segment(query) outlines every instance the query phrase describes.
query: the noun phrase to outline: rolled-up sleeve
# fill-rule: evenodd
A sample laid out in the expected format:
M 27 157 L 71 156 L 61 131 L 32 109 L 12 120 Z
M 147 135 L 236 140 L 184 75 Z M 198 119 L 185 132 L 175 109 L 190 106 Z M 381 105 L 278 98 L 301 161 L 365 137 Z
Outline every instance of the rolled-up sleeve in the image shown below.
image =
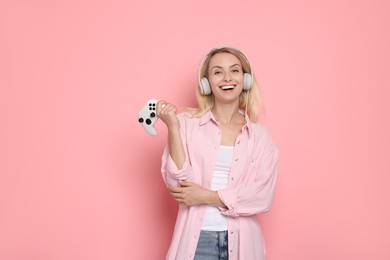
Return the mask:
M 248 169 L 247 174 L 254 175 L 254 178 L 248 178 L 248 183 L 239 183 L 234 187 L 228 187 L 218 191 L 218 195 L 227 208 L 220 208 L 221 214 L 233 217 L 253 215 L 259 213 L 265 212 L 269 210 L 272 203 L 277 176 L 278 169 L 279 153 L 278 149 L 273 143 L 271 137 L 267 131 L 259 144 L 257 144 L 256 154 L 254 156 L 252 165 Z

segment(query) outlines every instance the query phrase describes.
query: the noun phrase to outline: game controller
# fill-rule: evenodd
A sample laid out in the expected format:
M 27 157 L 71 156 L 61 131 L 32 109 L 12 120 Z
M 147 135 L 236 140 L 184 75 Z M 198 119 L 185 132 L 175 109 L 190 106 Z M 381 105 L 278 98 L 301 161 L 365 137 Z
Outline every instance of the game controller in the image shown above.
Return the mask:
M 158 100 L 156 99 L 151 99 L 146 102 L 146 103 L 144 107 L 142 108 L 138 114 L 138 122 L 141 123 L 144 128 L 149 135 L 156 136 L 157 132 L 154 126 L 154 125 L 158 119 L 157 112 L 157 104 Z

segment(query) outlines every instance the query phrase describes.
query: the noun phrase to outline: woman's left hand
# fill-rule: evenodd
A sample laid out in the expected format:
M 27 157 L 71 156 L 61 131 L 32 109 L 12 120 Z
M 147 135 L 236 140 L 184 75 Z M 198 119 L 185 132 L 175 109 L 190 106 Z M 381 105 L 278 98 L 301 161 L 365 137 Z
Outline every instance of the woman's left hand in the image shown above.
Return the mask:
M 173 197 L 179 204 L 183 205 L 190 206 L 207 203 L 205 198 L 207 197 L 207 193 L 210 191 L 203 188 L 203 187 L 196 183 L 179 180 L 180 187 L 167 186 L 170 192 Z

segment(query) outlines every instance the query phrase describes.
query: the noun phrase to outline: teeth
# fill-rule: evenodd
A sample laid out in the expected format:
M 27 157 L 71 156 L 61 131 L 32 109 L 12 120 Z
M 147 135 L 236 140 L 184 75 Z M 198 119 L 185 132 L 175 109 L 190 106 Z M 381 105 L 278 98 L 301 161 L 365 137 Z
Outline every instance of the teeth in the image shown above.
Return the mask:
M 221 87 L 223 90 L 227 90 L 234 89 L 234 86 L 223 86 Z

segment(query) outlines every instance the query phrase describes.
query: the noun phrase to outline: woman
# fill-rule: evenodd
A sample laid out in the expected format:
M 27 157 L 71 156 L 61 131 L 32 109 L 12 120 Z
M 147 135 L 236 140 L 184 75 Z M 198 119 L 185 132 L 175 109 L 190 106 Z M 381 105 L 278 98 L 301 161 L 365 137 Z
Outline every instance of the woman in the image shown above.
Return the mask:
M 168 142 L 162 157 L 162 174 L 170 192 L 179 205 L 179 209 L 172 240 L 166 259 L 201 259 L 260 260 L 265 259 L 264 242 L 256 214 L 268 211 L 271 205 L 276 180 L 278 161 L 278 152 L 267 129 L 256 121 L 259 102 L 259 91 L 249 61 L 240 50 L 230 47 L 220 47 L 212 50 L 202 59 L 198 72 L 199 86 L 197 93 L 199 108 L 178 113 L 175 106 L 165 101 L 159 101 L 157 107 L 158 115 L 168 128 Z

